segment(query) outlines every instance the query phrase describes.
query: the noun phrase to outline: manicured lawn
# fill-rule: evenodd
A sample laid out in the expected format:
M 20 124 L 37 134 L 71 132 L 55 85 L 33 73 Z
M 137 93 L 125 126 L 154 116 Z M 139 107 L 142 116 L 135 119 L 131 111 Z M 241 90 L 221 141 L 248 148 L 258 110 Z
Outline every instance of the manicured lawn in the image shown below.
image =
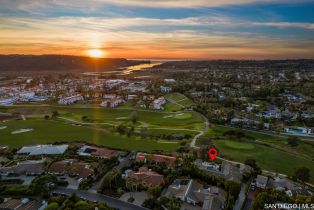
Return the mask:
M 228 159 L 243 162 L 248 158 L 252 158 L 256 160 L 258 165 L 263 169 L 281 173 L 289 175 L 292 175 L 295 168 L 303 166 L 308 167 L 311 171 L 311 183 L 314 183 L 314 161 L 307 160 L 273 148 L 255 144 L 225 140 L 213 140 L 214 145 L 218 148 L 220 152 L 220 156 L 225 157 Z
M 170 99 L 175 101 L 179 104 L 180 104 L 185 107 L 190 107 L 194 105 L 194 103 L 188 98 L 184 95 L 180 93 L 170 93 L 165 96 L 166 99 Z
M 176 141 L 170 141 L 173 143 L 163 143 L 163 141 L 159 141 L 137 137 L 133 136 L 129 138 L 125 136 L 122 136 L 116 133 L 110 133 L 100 128 L 94 127 L 95 128 L 90 127 L 76 126 L 64 123 L 60 121 L 54 121 L 39 119 L 29 119 L 24 121 L 23 120 L 4 122 L 6 123 L 0 123 L 0 126 L 7 126 L 7 128 L 0 130 L 0 135 L 1 137 L 0 144 L 8 145 L 10 147 L 15 148 L 27 145 L 61 142 L 65 142 L 82 141 L 95 144 L 106 146 L 113 148 L 129 150 L 149 151 L 154 150 L 175 151 L 179 146 Z M 33 131 L 11 135 L 11 132 L 23 128 L 32 128 Z
M 174 118 L 179 119 L 189 119 L 193 117 L 191 113 L 182 113 L 174 115 Z
M 255 139 L 266 143 L 275 145 L 288 150 L 302 154 L 308 155 L 310 157 L 314 158 L 314 143 L 312 142 L 300 141 L 298 146 L 296 147 L 292 147 L 288 145 L 286 139 L 288 137 L 282 136 L 284 137 L 270 136 L 272 135 L 263 134 L 251 131 L 244 130 L 235 128 L 230 128 L 217 125 L 212 125 L 209 129 L 205 134 L 203 137 L 216 138 L 225 138 L 221 135 L 223 135 L 223 133 L 229 130 L 238 130 L 244 133 L 248 136 L 252 137 Z
M 186 96 L 180 93 L 170 93 L 165 96 L 165 97 L 173 100 L 178 101 L 183 100 L 187 98 Z
M 249 143 L 243 142 L 227 141 L 225 141 L 225 145 L 228 147 L 235 149 L 248 150 L 254 149 L 254 145 Z
M 173 112 L 182 110 L 184 108 L 178 105 L 173 103 L 167 102 L 164 107 L 166 112 L 167 111 L 168 111 L 172 112 L 173 110 Z

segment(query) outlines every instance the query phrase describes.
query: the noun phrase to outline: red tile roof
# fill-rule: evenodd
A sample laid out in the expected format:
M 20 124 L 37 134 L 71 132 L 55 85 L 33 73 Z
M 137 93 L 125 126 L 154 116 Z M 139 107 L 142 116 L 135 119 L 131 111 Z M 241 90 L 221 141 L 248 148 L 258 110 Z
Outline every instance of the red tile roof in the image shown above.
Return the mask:
M 164 183 L 164 176 L 157 173 L 153 171 L 148 170 L 148 168 L 146 167 L 141 167 L 138 172 L 130 172 L 128 176 L 135 179 L 139 182 L 144 186 L 151 186 L 149 185 L 155 186 L 160 185 Z
M 49 172 L 52 173 L 62 174 L 71 175 L 78 175 L 81 177 L 85 178 L 89 176 L 93 175 L 94 171 L 88 167 L 88 164 L 84 162 L 80 162 L 76 160 L 61 160 L 63 161 L 58 161 L 51 164 L 49 168 Z
M 165 163 L 167 167 L 171 168 L 175 168 L 176 164 L 176 157 L 168 156 L 164 155 L 154 154 L 138 153 L 136 157 L 136 161 L 139 162 L 145 162 L 145 160 L 148 161 L 158 163 Z

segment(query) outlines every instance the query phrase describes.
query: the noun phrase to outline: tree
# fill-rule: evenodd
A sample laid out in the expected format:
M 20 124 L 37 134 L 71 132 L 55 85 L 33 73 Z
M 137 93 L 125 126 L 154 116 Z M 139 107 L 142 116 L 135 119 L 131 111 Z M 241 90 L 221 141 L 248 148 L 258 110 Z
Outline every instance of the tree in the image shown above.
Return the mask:
M 58 111 L 53 111 L 52 114 L 51 118 L 54 119 L 56 119 L 59 115 Z
M 59 207 L 58 203 L 54 202 L 52 203 L 51 203 L 44 209 L 47 210 L 58 210 L 59 208 Z
M 289 202 L 290 199 L 284 191 L 280 191 L 271 189 L 267 189 L 266 192 L 262 192 L 257 195 L 252 204 L 250 210 L 261 210 L 265 209 L 265 204 L 269 204 L 277 202 L 282 202 L 284 203 Z
M 88 120 L 88 117 L 84 115 L 83 117 L 82 115 L 82 121 L 84 122 Z
M 44 118 L 45 120 L 49 120 L 49 115 L 45 115 Z
M 252 159 L 248 159 L 243 162 L 247 165 L 252 167 L 254 171 L 253 175 L 255 176 L 262 173 L 261 169 L 259 167 L 256 163 L 256 160 Z
M 160 204 L 164 205 L 168 210 L 180 210 L 181 206 L 181 201 L 175 198 L 167 198 L 169 197 L 162 196 L 160 199 Z
M 236 200 L 240 192 L 241 188 L 240 184 L 232 181 L 227 181 L 229 180 L 225 181 L 225 187 L 228 192 L 229 192 Z
M 297 137 L 291 136 L 293 137 L 289 137 L 287 140 L 287 143 L 292 147 L 297 147 L 299 144 L 299 139 Z
M 270 195 L 266 192 L 261 192 L 263 193 L 259 193 L 256 197 L 252 205 L 251 206 L 250 210 L 263 210 L 264 208 L 265 203 L 272 203 L 271 196 L 272 195 Z
M 57 180 L 56 176 L 52 175 L 43 175 L 35 178 L 32 182 L 30 186 L 30 188 L 35 195 L 39 195 L 43 197 L 49 197 L 50 190 L 50 186 L 55 185 L 57 184 Z
M 140 131 L 140 135 L 143 137 L 146 137 L 148 135 L 148 131 L 147 127 L 142 127 Z
M 130 118 L 133 124 L 135 124 L 136 123 L 138 119 L 138 115 L 136 111 L 133 111 L 130 116 Z
M 117 132 L 121 134 L 122 135 L 126 133 L 126 129 L 127 129 L 125 125 L 120 124 L 119 126 L 118 124 L 117 131 Z
M 161 194 L 161 187 L 159 186 L 151 186 L 147 189 L 149 190 L 147 191 L 149 195 L 150 195 L 154 198 L 158 198 Z
M 296 181 L 299 180 L 303 182 L 308 182 L 310 179 L 310 169 L 309 169 L 305 167 L 301 167 L 296 169 L 292 178 Z
M 93 210 L 94 208 L 94 207 L 85 201 L 79 200 L 81 201 L 79 201 L 74 205 L 74 209 L 77 210 Z
M 110 206 L 109 208 L 108 205 L 105 203 L 99 203 L 98 208 L 98 210 L 111 210 Z
M 133 192 L 136 192 L 138 187 L 138 183 L 136 179 L 129 177 L 126 179 L 126 183 L 125 185 L 128 190 L 130 190 L 130 195 L 133 199 Z

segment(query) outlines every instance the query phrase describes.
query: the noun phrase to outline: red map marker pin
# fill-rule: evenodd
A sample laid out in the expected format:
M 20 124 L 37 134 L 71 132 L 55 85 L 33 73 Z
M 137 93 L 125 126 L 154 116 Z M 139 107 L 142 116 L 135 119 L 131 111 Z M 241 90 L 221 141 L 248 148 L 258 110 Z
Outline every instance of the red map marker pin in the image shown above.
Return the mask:
M 216 157 L 218 153 L 217 149 L 213 147 L 208 150 L 208 155 L 211 160 L 212 160 L 213 162 Z

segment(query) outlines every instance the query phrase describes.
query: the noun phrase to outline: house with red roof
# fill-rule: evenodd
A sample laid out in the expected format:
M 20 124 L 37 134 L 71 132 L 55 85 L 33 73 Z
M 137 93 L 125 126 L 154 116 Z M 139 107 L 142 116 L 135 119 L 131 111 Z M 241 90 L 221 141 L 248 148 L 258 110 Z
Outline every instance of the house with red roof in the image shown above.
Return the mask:
M 151 170 L 146 167 L 143 167 L 139 168 L 138 172 L 134 172 L 134 171 L 128 173 L 128 177 L 133 178 L 143 186 L 145 187 L 154 186 L 158 186 L 164 184 L 164 176 L 159 174 L 158 173 Z
M 158 164 L 164 163 L 169 168 L 175 168 L 176 164 L 176 157 L 169 156 L 157 154 L 150 154 L 138 152 L 136 156 L 136 161 L 138 162 L 142 162 L 146 163 L 146 162 Z

